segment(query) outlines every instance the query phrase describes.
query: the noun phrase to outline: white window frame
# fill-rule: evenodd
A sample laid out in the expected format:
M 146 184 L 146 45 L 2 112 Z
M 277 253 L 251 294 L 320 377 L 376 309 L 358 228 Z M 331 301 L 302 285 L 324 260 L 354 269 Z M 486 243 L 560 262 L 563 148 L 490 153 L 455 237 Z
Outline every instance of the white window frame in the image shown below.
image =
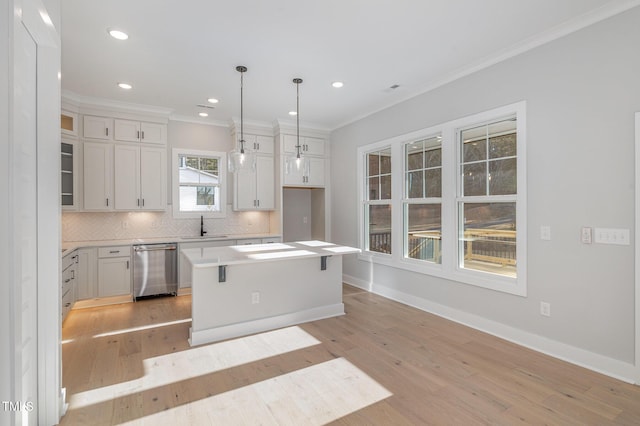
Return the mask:
M 434 276 L 480 287 L 525 297 L 527 293 L 527 259 L 526 244 L 527 240 L 526 195 L 526 102 L 522 101 L 385 140 L 359 147 L 357 152 L 358 158 L 357 168 L 359 199 L 358 225 L 360 246 L 364 251 L 358 256 L 362 260 Z M 463 230 L 457 213 L 458 190 L 460 183 L 459 169 L 460 159 L 459 153 L 458 132 L 462 129 L 491 122 L 513 116 L 517 118 L 517 195 L 508 197 L 516 201 L 517 235 L 516 243 L 517 263 L 517 278 L 468 269 L 460 268 L 458 260 L 458 236 Z M 404 144 L 430 137 L 437 134 L 442 135 L 442 237 L 441 244 L 442 264 L 404 257 L 404 234 L 405 230 L 404 203 L 405 168 L 404 161 Z M 365 174 L 366 170 L 366 154 L 391 146 L 392 155 L 392 255 L 364 250 L 369 246 L 365 240 L 368 235 L 363 205 L 366 198 Z M 480 197 L 485 203 L 489 200 L 484 197 Z
M 201 216 L 205 218 L 226 218 L 227 190 L 227 153 L 215 151 L 194 150 L 179 148 L 172 148 L 172 209 L 174 218 L 200 218 Z M 215 157 L 219 158 L 218 164 L 219 178 L 219 198 L 218 202 L 220 206 L 220 211 L 198 211 L 188 212 L 180 211 L 180 204 L 179 206 L 180 194 L 179 169 L 181 155 L 203 157 Z

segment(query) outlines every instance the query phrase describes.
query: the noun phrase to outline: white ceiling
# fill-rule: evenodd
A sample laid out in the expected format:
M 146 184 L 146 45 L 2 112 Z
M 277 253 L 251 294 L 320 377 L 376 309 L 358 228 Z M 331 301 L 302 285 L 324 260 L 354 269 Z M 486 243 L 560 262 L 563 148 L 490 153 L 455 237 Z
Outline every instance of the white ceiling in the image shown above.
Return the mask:
M 240 75 L 234 67 L 245 64 L 244 117 L 249 122 L 271 123 L 277 119 L 290 121 L 289 111 L 296 109 L 296 89 L 292 79 L 297 76 L 305 80 L 300 86 L 300 124 L 331 130 L 486 66 L 640 4 L 637 0 L 228 0 L 62 0 L 62 87 L 65 94 L 81 99 L 85 97 L 164 108 L 175 118 L 226 124 L 240 113 Z M 209 96 L 220 100 L 205 120 L 196 116 Z M 117 41 L 106 33 L 111 26 L 129 33 L 129 40 Z M 123 80 L 135 86 L 131 91 L 124 91 L 115 85 Z M 344 81 L 344 88 L 332 89 L 331 81 Z

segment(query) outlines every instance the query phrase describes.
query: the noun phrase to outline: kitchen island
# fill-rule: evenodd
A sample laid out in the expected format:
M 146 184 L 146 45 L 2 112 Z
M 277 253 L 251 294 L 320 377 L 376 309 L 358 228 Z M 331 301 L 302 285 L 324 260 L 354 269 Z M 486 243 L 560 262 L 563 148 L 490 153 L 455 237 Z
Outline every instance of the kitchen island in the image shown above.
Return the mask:
M 359 249 L 320 241 L 303 241 L 292 243 L 275 243 L 235 246 L 183 249 L 181 254 L 190 268 L 192 284 L 192 324 L 189 341 L 192 346 L 345 314 L 342 300 L 342 255 L 361 252 Z

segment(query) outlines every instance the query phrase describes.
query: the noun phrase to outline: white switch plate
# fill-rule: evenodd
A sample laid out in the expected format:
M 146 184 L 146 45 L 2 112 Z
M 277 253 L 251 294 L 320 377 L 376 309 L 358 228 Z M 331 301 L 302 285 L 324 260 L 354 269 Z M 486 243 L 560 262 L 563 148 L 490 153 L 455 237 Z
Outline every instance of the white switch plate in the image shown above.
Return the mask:
M 595 243 L 605 244 L 624 245 L 630 245 L 630 229 L 600 228 L 595 228 Z
M 540 302 L 540 314 L 544 316 L 550 317 L 551 315 L 550 307 L 550 303 L 546 302 Z
M 590 227 L 582 227 L 581 232 L 581 242 L 585 244 L 591 244 L 592 242 L 592 228 Z
M 540 239 L 543 240 L 551 240 L 551 230 L 550 226 L 544 225 L 543 224 L 540 228 Z
M 252 304 L 256 304 L 260 303 L 260 293 L 258 292 L 253 292 L 251 296 L 252 302 Z

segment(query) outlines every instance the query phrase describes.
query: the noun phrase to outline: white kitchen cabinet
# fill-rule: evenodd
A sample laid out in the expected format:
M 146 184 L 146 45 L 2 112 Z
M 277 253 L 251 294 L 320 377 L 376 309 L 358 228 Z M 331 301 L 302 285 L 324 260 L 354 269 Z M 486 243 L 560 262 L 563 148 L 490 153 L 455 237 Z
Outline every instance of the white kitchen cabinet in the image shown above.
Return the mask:
M 137 121 L 116 119 L 114 124 L 115 128 L 114 135 L 114 139 L 118 141 L 133 142 L 139 142 L 166 145 L 167 139 L 167 125 L 159 123 L 141 122 Z
M 233 206 L 234 210 L 273 210 L 275 207 L 275 172 L 273 156 L 267 155 L 257 155 L 255 170 L 242 171 L 234 173 L 234 191 Z
M 166 149 L 116 144 L 114 150 L 114 164 L 115 210 L 164 210 L 166 206 Z
M 63 210 L 76 210 L 78 206 L 77 179 L 78 173 L 78 145 L 77 141 L 63 138 L 61 144 L 61 206 Z
M 300 136 L 300 151 L 302 155 L 325 156 L 325 143 L 323 139 L 311 137 L 304 137 Z M 284 143 L 283 151 L 287 154 L 296 154 L 297 136 L 285 134 L 283 137 L 283 145 Z
M 105 297 L 132 294 L 131 251 L 130 246 L 118 246 L 116 247 L 106 247 L 98 249 L 98 297 Z
M 97 275 L 97 263 L 96 248 L 82 248 L 77 250 L 76 283 L 76 299 L 81 300 L 94 298 L 98 296 Z
M 67 136 L 78 137 L 78 114 L 64 110 L 61 110 L 61 133 Z
M 113 129 L 113 119 L 108 117 L 102 117 L 85 115 L 83 118 L 83 136 L 87 138 L 105 140 L 112 140 L 113 134 L 112 127 Z
M 246 151 L 254 152 L 257 154 L 274 154 L 274 142 L 273 137 L 260 135 L 245 134 L 244 136 L 245 142 L 244 147 Z M 236 149 L 240 150 L 240 136 L 238 133 L 236 143 Z
M 62 322 L 66 319 L 68 312 L 71 310 L 76 299 L 75 294 L 75 290 L 77 273 L 76 269 L 77 263 L 77 254 L 75 250 L 65 255 L 62 259 L 62 271 L 61 294 L 61 312 Z
M 113 210 L 114 201 L 113 198 L 113 144 L 103 143 L 85 142 L 83 145 L 83 159 L 84 183 L 83 188 L 84 210 L 91 211 L 106 211 Z
M 305 156 L 303 162 L 307 164 L 302 166 L 298 169 L 294 166 L 289 167 L 289 172 L 284 174 L 284 186 L 317 187 L 325 187 L 325 158 L 309 157 Z

